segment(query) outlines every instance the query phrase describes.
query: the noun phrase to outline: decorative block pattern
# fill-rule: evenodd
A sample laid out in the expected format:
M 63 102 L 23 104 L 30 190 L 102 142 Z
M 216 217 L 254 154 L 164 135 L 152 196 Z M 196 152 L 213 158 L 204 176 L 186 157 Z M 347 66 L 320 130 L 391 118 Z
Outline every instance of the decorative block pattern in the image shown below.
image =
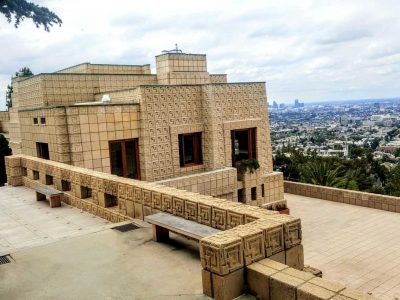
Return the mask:
M 272 221 L 269 219 L 261 219 L 253 222 L 252 225 L 262 230 L 263 231 L 265 246 L 265 257 L 269 257 L 275 254 L 285 250 L 284 235 L 283 225 L 279 222 Z
M 202 263 L 203 268 L 219 275 L 226 275 L 243 267 L 244 265 L 242 239 L 230 231 L 224 231 L 205 238 L 201 240 L 200 247 L 201 265 Z
M 252 224 L 246 225 L 241 225 L 230 230 L 239 236 L 242 240 L 243 246 L 244 262 L 246 266 L 261 259 L 265 258 L 265 248 L 264 235 L 262 230 Z

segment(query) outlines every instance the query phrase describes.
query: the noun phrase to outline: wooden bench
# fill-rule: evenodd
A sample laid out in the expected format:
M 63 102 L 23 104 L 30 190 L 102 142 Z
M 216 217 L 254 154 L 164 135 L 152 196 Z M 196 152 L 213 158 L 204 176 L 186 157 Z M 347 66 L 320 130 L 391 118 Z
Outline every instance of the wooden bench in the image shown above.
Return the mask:
M 170 214 L 164 213 L 157 213 L 157 214 L 146 216 L 144 220 L 149 223 L 153 225 L 153 240 L 158 242 L 165 241 L 169 239 L 169 231 L 173 232 L 191 239 L 198 241 L 203 238 L 218 232 L 220 232 L 220 230 L 188 220 Z
M 64 193 L 60 191 L 48 186 L 46 186 L 42 185 L 35 188 L 36 194 L 36 200 L 38 201 L 42 201 L 48 199 L 51 208 L 56 207 L 60 207 L 61 205 L 61 197 Z

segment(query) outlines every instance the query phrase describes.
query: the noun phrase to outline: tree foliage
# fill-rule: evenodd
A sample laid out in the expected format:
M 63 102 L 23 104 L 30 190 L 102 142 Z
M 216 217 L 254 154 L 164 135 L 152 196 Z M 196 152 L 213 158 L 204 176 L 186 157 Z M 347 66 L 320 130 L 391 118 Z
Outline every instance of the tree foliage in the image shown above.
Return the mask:
M 14 26 L 17 28 L 23 20 L 27 18 L 32 20 L 38 29 L 42 25 L 45 31 L 50 31 L 50 27 L 57 23 L 60 27 L 63 21 L 53 12 L 48 9 L 49 8 L 39 6 L 31 2 L 24 0 L 0 0 L 0 11 L 6 18 L 9 23 L 14 22 Z
M 15 77 L 21 77 L 32 76 L 34 75 L 32 71 L 31 71 L 29 67 L 24 67 L 19 70 L 19 71 L 15 73 Z
M 376 193 L 400 196 L 400 166 L 398 166 L 391 171 L 380 162 L 373 159 L 372 148 L 362 148 L 351 144 L 349 159 L 337 157 L 321 157 L 313 153 L 306 155 L 301 151 L 292 149 L 284 154 L 275 154 L 274 161 L 275 170 L 282 171 L 286 180 L 295 181 L 299 181 L 312 184 L 329 186 L 362 191 Z
M 6 105 L 8 109 L 12 107 L 12 97 L 13 89 L 12 85 L 7 85 L 6 96 Z
M 6 105 L 8 109 L 9 110 L 12 106 L 12 97 L 13 89 L 12 85 L 8 85 L 7 87 L 6 94 Z M 21 77 L 32 76 L 34 75 L 32 71 L 31 71 L 29 67 L 24 67 L 19 70 L 19 71 L 15 73 L 15 77 Z

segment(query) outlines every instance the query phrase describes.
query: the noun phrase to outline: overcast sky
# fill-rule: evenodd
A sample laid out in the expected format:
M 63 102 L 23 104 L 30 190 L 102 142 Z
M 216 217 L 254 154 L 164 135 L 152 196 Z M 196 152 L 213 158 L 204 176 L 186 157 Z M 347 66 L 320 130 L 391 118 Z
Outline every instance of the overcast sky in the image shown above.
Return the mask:
M 50 72 L 83 62 L 127 64 L 150 64 L 155 67 L 154 56 L 160 54 L 162 50 L 174 48 L 175 42 L 186 53 L 207 53 L 209 71 L 213 73 L 228 73 L 228 81 L 266 81 L 268 101 L 287 102 L 297 98 L 306 101 L 400 97 L 400 0 L 325 1 L 321 0 L 274 1 L 270 0 L 250 1 L 203 0 L 199 1 L 139 1 L 117 0 L 110 1 L 88 0 L 30 0 L 57 13 L 64 22 L 62 27 L 54 27 L 49 33 L 35 27 L 30 20 L 25 20 L 17 30 L 0 15 L 0 108 L 4 108 L 5 90 L 12 74 L 23 66 L 29 66 L 34 73 Z

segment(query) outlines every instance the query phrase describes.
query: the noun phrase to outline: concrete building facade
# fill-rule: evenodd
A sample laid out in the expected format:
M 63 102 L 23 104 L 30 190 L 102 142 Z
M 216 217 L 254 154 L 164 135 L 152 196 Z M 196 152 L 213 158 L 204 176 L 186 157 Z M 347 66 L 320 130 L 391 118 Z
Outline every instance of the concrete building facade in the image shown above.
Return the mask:
M 178 51 L 170 51 L 156 57 L 156 74 L 151 74 L 150 65 L 105 65 L 85 63 L 58 71 L 13 80 L 12 106 L 7 123 L 10 144 L 14 154 L 26 154 L 120 176 L 165 184 L 169 186 L 260 206 L 277 201 L 283 201 L 283 178 L 281 173 L 273 173 L 265 82 L 228 83 L 226 74 L 208 74 L 206 55 L 182 53 Z M 256 159 L 260 166 L 256 171 L 238 174 L 236 167 L 239 162 Z

